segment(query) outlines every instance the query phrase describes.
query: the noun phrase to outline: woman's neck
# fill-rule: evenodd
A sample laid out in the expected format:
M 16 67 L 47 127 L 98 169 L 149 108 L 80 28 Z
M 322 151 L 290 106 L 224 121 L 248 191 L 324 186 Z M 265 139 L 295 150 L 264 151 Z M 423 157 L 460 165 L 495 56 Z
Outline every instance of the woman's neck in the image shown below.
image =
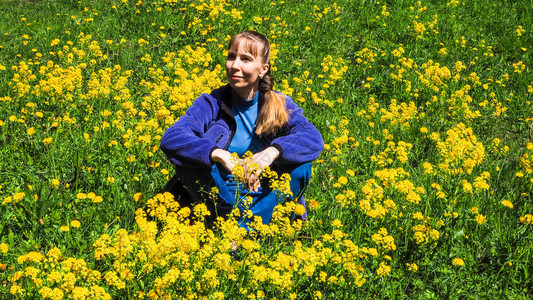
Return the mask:
M 241 98 L 247 101 L 250 100 L 252 100 L 255 96 L 258 90 L 258 88 L 251 88 L 253 89 L 245 90 L 240 90 L 234 89 L 234 92 L 238 94 Z
M 256 102 L 257 102 L 259 93 L 257 90 L 251 97 L 251 99 L 247 99 L 242 97 L 236 90 L 232 90 L 231 97 L 232 104 L 233 103 L 235 103 L 239 105 L 251 105 Z

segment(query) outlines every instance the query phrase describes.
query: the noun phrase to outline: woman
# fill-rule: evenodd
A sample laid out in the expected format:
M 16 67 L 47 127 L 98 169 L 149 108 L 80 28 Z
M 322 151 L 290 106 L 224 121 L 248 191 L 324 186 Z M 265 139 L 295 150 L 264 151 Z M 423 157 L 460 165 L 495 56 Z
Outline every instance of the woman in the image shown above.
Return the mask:
M 242 202 L 237 201 L 244 195 L 252 196 L 253 202 L 249 206 L 254 216 L 261 216 L 264 224 L 269 224 L 274 207 L 278 204 L 278 200 L 266 182 L 259 179 L 262 168 L 268 166 L 279 174 L 288 173 L 291 177 L 291 189 L 294 199 L 301 199 L 311 175 L 311 161 L 316 159 L 324 147 L 322 137 L 315 127 L 303 116 L 302 111 L 290 98 L 272 90 L 274 80 L 270 74 L 270 44 L 264 35 L 252 31 L 247 31 L 236 35 L 231 39 L 225 66 L 229 84 L 214 90 L 209 94 L 202 94 L 179 120 L 163 134 L 161 148 L 176 168 L 176 174 L 164 189 L 185 198 L 188 203 L 205 201 L 214 220 L 217 216 L 227 217 L 235 206 L 243 210 Z M 252 162 L 258 165 L 258 170 L 245 172 L 245 189 L 239 190 L 231 173 L 237 162 L 230 156 L 235 152 L 241 157 L 247 151 L 253 153 Z M 218 188 L 218 199 L 207 201 L 207 194 L 213 186 Z M 246 228 L 250 220 L 242 217 L 240 225 Z

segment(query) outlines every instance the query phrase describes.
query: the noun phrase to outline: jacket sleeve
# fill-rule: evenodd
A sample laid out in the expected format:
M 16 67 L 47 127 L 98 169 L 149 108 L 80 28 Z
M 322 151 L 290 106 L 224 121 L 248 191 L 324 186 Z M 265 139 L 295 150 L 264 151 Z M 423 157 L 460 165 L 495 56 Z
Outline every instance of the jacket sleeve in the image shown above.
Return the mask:
M 161 149 L 173 164 L 180 165 L 192 163 L 207 166 L 211 165 L 212 162 L 210 158 L 211 152 L 219 146 L 213 141 L 202 137 L 204 133 L 218 112 L 218 107 L 217 100 L 207 94 L 203 94 L 197 98 L 183 116 L 165 131 L 161 140 Z
M 272 140 L 271 145 L 275 147 L 280 151 L 280 155 L 277 160 L 278 163 L 287 164 L 299 164 L 315 160 L 324 149 L 324 143 L 321 135 L 314 125 L 309 122 L 303 115 L 303 110 L 294 103 L 290 97 L 286 96 L 286 107 L 289 112 L 289 120 L 287 126 L 287 134 L 278 137 Z

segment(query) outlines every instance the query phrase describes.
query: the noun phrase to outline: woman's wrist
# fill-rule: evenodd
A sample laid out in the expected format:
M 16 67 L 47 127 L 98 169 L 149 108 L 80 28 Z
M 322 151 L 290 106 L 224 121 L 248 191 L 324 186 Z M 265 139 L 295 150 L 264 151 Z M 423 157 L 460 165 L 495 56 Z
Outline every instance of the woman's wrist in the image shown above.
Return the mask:
M 224 153 L 226 151 L 220 148 L 217 148 L 211 152 L 211 160 L 215 162 L 221 162 L 223 159 Z
M 271 158 L 271 163 L 273 162 L 279 157 L 280 153 L 280 151 L 275 147 L 271 146 L 267 148 L 264 150 L 268 151 L 268 157 Z
M 255 154 L 254 157 L 253 161 L 258 164 L 260 168 L 267 167 L 265 166 L 270 166 L 279 156 L 280 152 L 274 147 L 268 147 L 259 153 Z

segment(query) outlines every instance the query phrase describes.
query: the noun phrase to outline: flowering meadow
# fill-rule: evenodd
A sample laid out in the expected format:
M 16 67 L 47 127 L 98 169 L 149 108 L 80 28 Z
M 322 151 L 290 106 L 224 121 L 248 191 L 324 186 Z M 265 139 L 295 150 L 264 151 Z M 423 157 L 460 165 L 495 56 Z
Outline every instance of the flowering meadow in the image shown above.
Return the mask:
M 320 0 L 314 1 L 204 0 L 12 1 L 0 1 L 0 298 L 27 299 L 443 299 L 530 299 L 533 295 L 533 64 L 533 6 L 531 1 L 430 1 Z M 266 34 L 272 44 L 272 71 L 278 90 L 292 97 L 322 134 L 327 148 L 313 165 L 313 178 L 306 192 L 307 222 L 294 217 L 304 213 L 303 207 L 291 201 L 277 207 L 270 227 L 254 221 L 250 233 L 237 227 L 236 217 L 206 227 L 206 206 L 181 207 L 170 194 L 160 192 L 175 170 L 158 147 L 163 132 L 183 114 L 197 96 L 225 84 L 224 63 L 229 37 L 248 28 Z M 273 175 L 272 182 L 282 193 L 287 182 Z

